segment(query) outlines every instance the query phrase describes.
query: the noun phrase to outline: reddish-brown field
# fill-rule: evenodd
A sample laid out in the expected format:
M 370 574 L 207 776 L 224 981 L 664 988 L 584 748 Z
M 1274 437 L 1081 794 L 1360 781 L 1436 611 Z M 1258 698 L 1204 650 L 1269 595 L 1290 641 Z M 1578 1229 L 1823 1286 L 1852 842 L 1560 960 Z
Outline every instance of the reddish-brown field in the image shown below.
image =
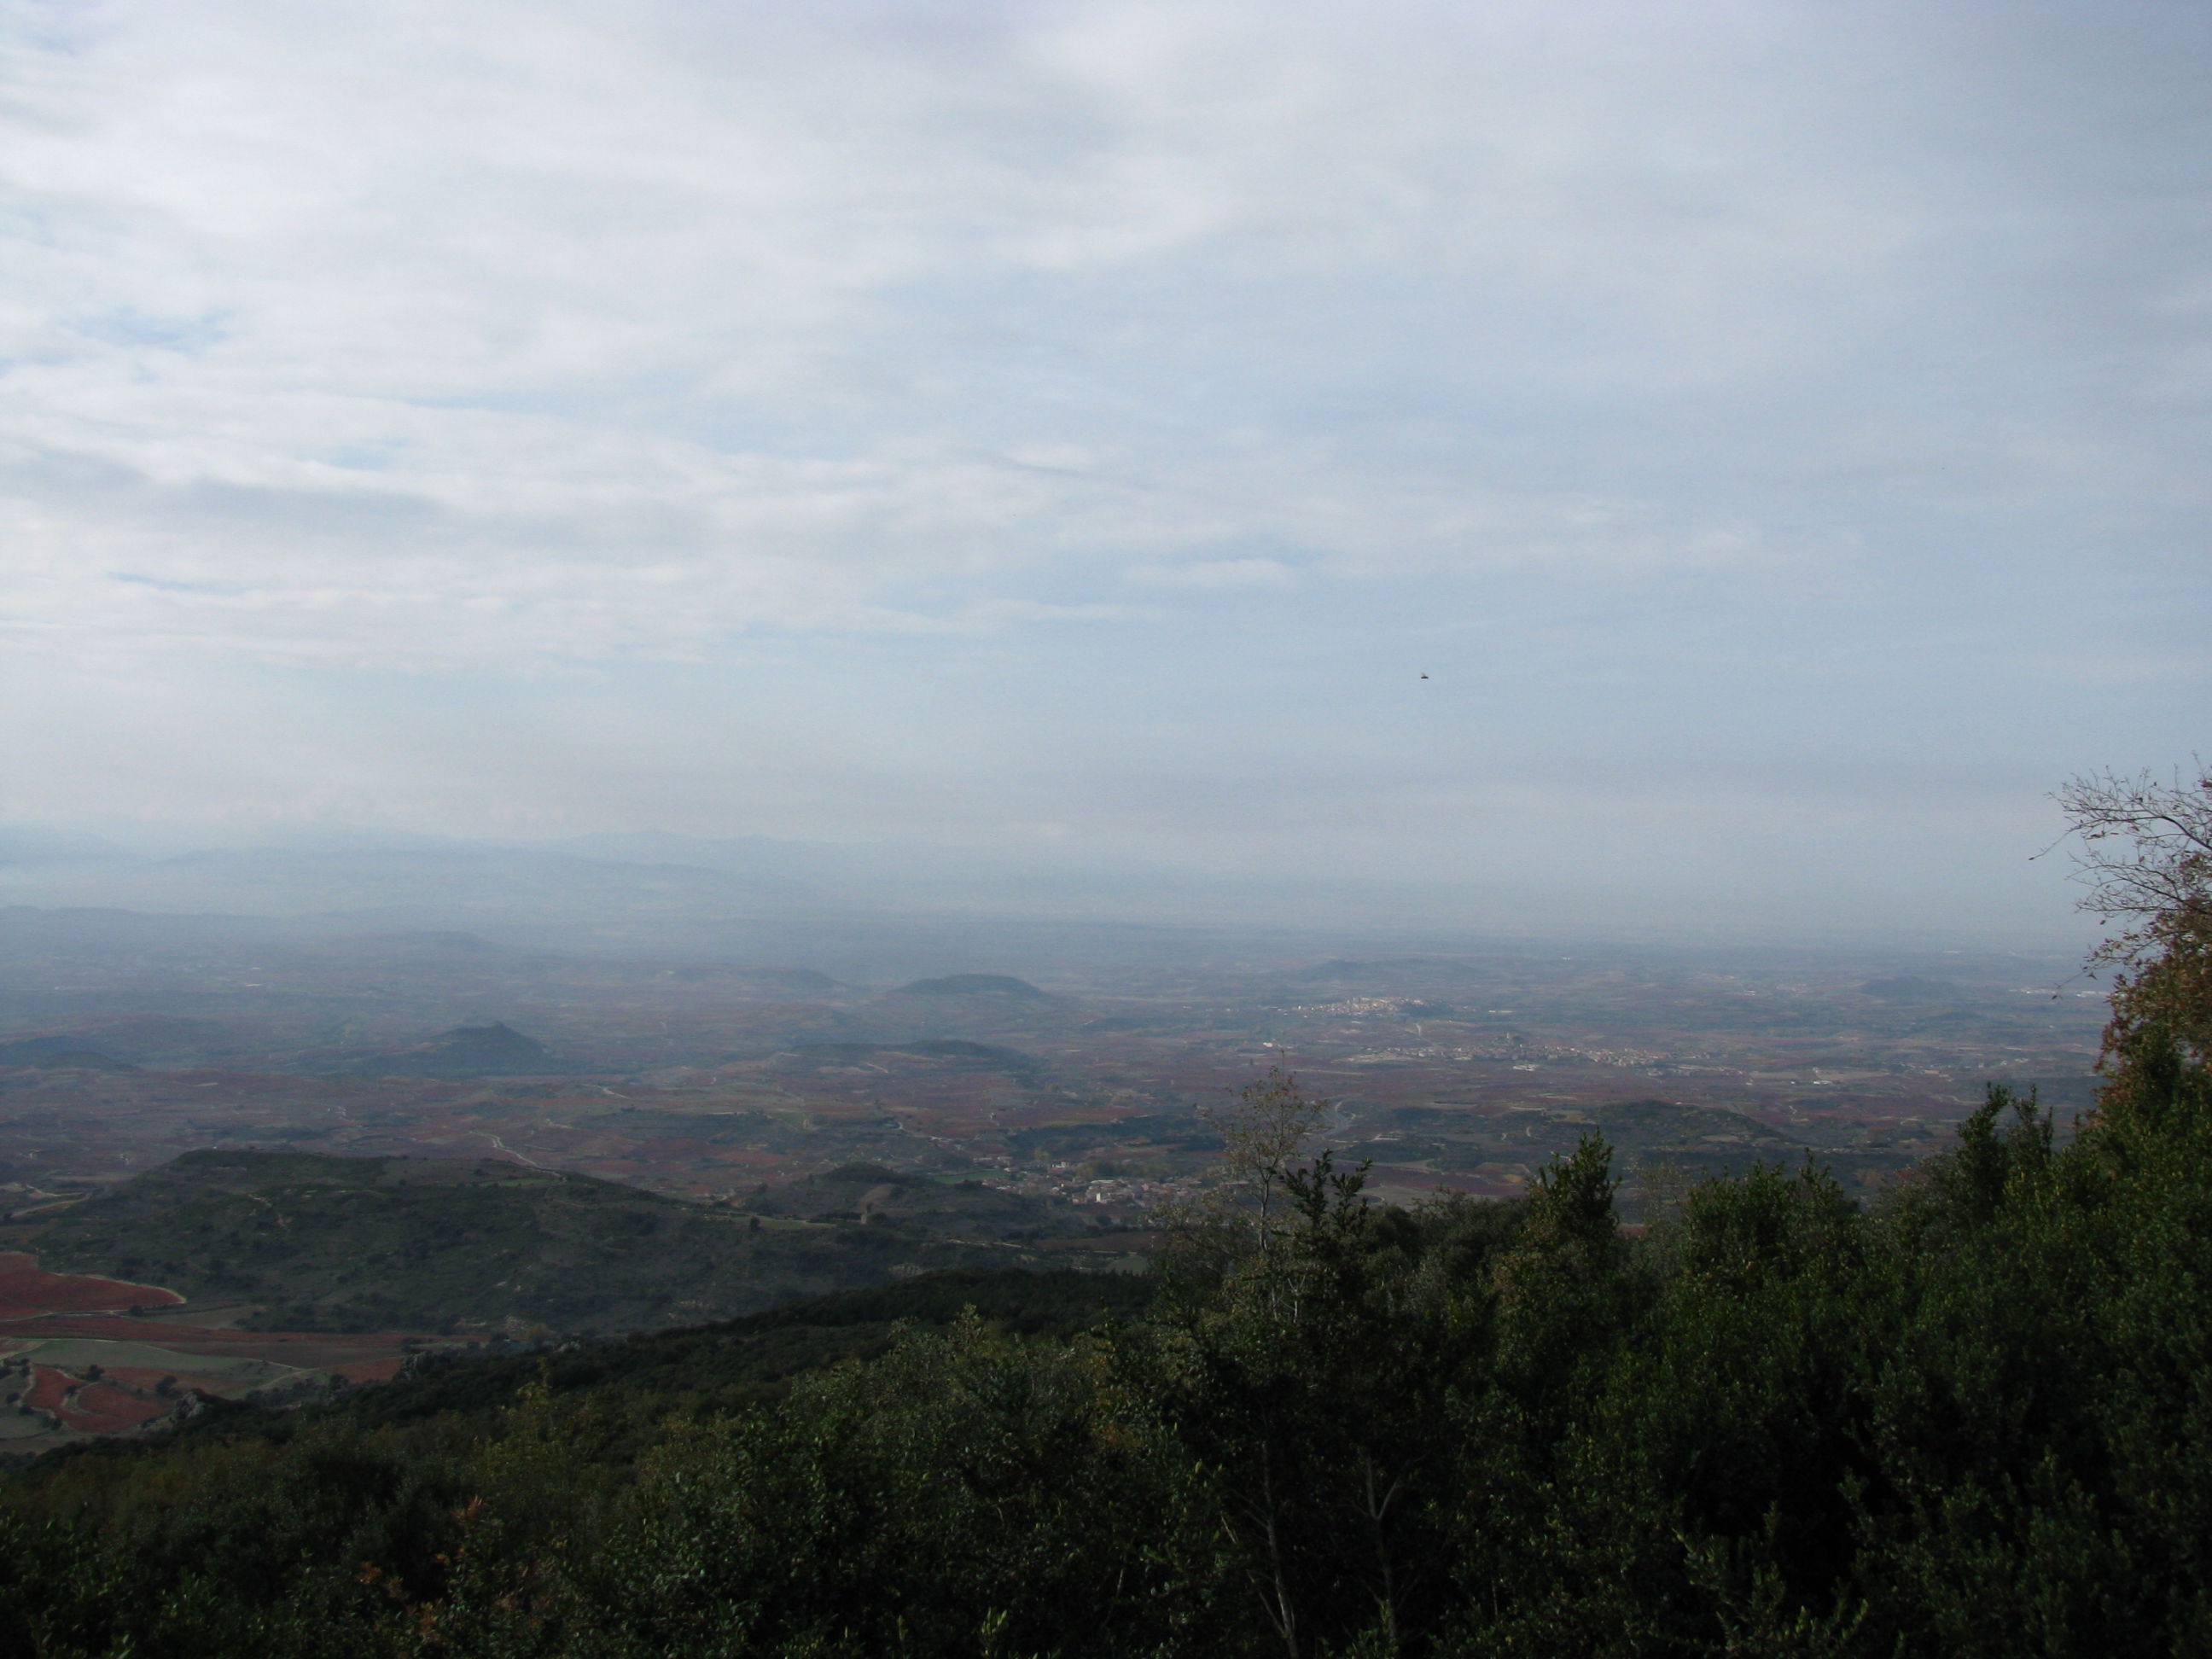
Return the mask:
M 51 1367 L 33 1366 L 31 1385 L 24 1394 L 24 1403 L 34 1410 L 52 1411 L 58 1409 L 75 1382 L 64 1372 Z
M 390 1380 L 404 1364 L 409 1336 L 396 1333 L 349 1334 L 251 1332 L 147 1316 L 143 1310 L 179 1308 L 185 1299 L 166 1288 L 46 1270 L 27 1252 L 0 1253 L 0 1349 L 37 1352 L 39 1340 L 82 1340 L 168 1351 L 174 1364 L 64 1367 L 31 1361 L 21 1403 L 48 1421 L 46 1434 L 14 1443 L 26 1452 L 74 1435 L 126 1436 L 172 1414 L 182 1393 L 231 1393 L 270 1378 L 240 1376 L 227 1365 L 196 1366 L 195 1361 L 262 1360 L 289 1372 L 318 1371 L 355 1383 Z
M 47 1421 L 44 1434 L 14 1437 L 10 1455 L 30 1454 L 81 1435 L 129 1436 L 168 1418 L 192 1395 L 234 1395 L 316 1371 L 352 1384 L 389 1381 L 403 1370 L 414 1340 L 397 1333 L 346 1334 L 246 1332 L 115 1314 L 51 1314 L 0 1323 L 0 1348 L 22 1353 L 27 1372 L 19 1402 Z M 52 1354 L 62 1364 L 42 1363 L 41 1339 L 66 1345 L 73 1340 L 125 1345 L 141 1357 L 136 1363 L 93 1363 L 84 1349 Z
M 33 1255 L 21 1252 L 0 1252 L 0 1320 L 11 1321 L 51 1314 L 122 1312 L 136 1307 L 173 1306 L 185 1301 L 178 1293 L 161 1287 L 84 1275 L 52 1273 L 39 1267 Z
M 128 1432 L 173 1410 L 176 1402 L 127 1384 L 106 1380 L 88 1381 L 52 1366 L 33 1366 L 31 1383 L 23 1402 L 33 1410 L 46 1413 L 63 1428 L 82 1433 L 109 1435 Z
M 175 1401 L 103 1379 L 79 1384 L 69 1401 L 55 1412 L 65 1427 L 95 1434 L 113 1434 L 129 1431 L 152 1419 L 167 1415 L 174 1407 Z

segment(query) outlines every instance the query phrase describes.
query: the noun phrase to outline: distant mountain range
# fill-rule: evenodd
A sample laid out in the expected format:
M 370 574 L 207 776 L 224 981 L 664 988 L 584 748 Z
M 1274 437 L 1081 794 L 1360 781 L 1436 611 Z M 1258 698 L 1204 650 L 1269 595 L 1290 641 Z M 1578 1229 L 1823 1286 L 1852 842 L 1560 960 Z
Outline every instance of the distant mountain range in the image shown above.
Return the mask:
M 1044 868 L 923 848 L 851 848 L 638 835 L 530 844 L 407 839 L 212 848 L 151 857 L 90 841 L 26 833 L 14 849 L 0 830 L 0 950 L 157 949 L 470 934 L 495 948 L 790 964 L 850 980 L 910 978 L 981 960 L 1036 967 L 1090 959 L 1155 962 L 1221 948 L 1201 921 L 1222 895 L 1203 884 L 1166 882 L 1150 908 L 1175 921 L 1146 921 L 1130 899 L 1145 884 L 1105 872 Z
M 43 866 L 78 865 L 129 860 L 133 856 L 118 846 L 94 836 L 37 830 L 0 827 L 0 868 L 33 868 Z
M 278 836 L 261 842 L 139 853 L 91 836 L 0 825 L 0 901 L 49 909 L 108 909 L 283 920 L 325 932 L 463 929 L 523 948 L 629 950 L 816 963 L 842 978 L 941 973 L 950 958 L 1036 963 L 1088 957 L 1155 963 L 1291 937 L 1304 939 L 1294 957 L 1433 938 L 1439 927 L 1551 927 L 1561 896 L 1471 892 L 1462 884 L 1282 877 L 1169 869 L 1079 848 L 941 847 L 917 842 L 838 843 L 631 832 L 524 842 L 343 832 Z

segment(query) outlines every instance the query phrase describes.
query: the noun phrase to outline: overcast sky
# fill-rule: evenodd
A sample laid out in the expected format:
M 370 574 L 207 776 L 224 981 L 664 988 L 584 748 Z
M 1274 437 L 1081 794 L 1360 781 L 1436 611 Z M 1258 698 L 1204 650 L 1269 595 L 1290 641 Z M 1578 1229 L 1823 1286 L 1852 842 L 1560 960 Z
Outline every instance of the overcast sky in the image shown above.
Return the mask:
M 1650 894 L 1804 917 L 2045 927 L 2064 912 L 2045 791 L 2082 768 L 2172 766 L 2209 743 L 2207 394 L 2212 381 L 2212 8 L 2198 3 L 626 3 L 6 0 L 0 162 L 0 820 L 188 823 L 215 836 L 305 823 L 516 837 L 614 830 L 942 842 L 1276 878 L 1344 874 Z

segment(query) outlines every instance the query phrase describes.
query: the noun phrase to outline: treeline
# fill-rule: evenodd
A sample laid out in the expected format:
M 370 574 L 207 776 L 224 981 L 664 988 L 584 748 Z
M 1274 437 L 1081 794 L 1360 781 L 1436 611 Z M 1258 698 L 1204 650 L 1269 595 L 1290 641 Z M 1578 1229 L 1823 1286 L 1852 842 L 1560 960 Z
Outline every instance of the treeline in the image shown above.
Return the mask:
M 1299 1153 L 1308 1105 L 1287 1083 L 1253 1091 L 1224 1131 L 1240 1181 L 1216 1210 L 1188 1216 L 1150 1290 L 1088 1300 L 1063 1285 L 1012 1301 L 984 1283 L 918 1292 L 978 1310 L 838 1341 L 785 1334 L 786 1383 L 701 1333 L 694 1364 L 672 1347 L 426 1379 L 300 1416 L 222 1413 L 168 1444 L 48 1459 L 0 1489 L 0 1654 L 49 1659 L 444 1656 L 503 1659 L 940 1656 L 2181 1656 L 2212 1650 L 2212 915 L 2172 912 L 2118 994 L 2100 1103 L 2069 1140 L 2028 1100 L 1994 1089 L 1951 1152 L 1863 1208 L 1816 1168 L 1764 1168 L 1697 1186 L 1633 1239 L 1617 1225 L 1608 1149 L 1589 1140 L 1518 1202 L 1380 1210 L 1361 1202 L 1358 1174 Z

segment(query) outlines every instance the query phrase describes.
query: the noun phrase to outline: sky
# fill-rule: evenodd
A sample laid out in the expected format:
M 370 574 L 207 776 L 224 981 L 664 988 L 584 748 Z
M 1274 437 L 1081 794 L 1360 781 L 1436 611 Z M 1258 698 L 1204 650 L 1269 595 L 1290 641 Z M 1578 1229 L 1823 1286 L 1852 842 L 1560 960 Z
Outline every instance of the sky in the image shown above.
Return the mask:
M 2198 3 L 1465 0 L 684 3 L 0 0 L 0 822 L 237 838 L 319 826 L 521 840 L 626 831 L 916 843 L 1203 881 L 1416 883 L 1480 921 L 1487 893 L 1534 894 L 1579 924 L 1625 901 L 1660 919 L 2045 933 L 2069 926 L 2049 790 L 2086 769 L 2172 768 L 2208 748 L 2207 392 L 2212 392 L 2212 9 Z

